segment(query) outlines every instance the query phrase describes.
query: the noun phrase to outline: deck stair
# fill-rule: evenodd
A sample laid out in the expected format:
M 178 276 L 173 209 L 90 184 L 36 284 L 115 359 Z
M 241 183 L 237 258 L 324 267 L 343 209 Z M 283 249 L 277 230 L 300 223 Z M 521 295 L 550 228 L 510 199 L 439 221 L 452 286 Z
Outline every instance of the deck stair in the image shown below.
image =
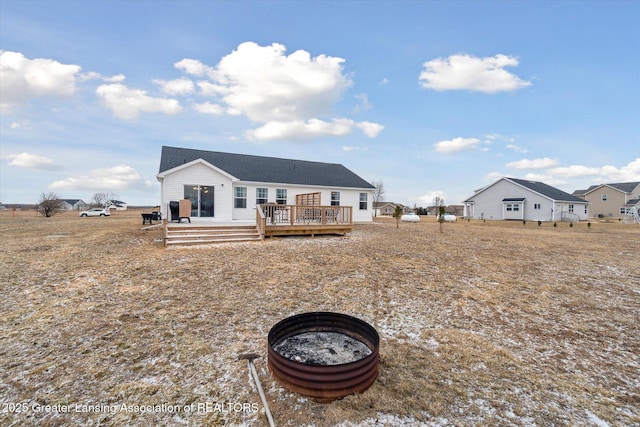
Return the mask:
M 167 225 L 165 236 L 165 244 L 167 247 L 174 246 L 181 246 L 211 244 L 224 242 L 257 241 L 262 240 L 256 226 L 246 225 L 247 226 L 237 225 L 203 226 L 175 226 Z

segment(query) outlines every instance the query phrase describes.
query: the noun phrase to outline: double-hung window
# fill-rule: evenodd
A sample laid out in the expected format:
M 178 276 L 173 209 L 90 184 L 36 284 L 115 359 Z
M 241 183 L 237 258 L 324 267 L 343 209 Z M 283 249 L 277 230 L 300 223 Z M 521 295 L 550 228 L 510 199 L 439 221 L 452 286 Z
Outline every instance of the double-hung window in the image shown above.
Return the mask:
M 287 189 L 276 189 L 276 203 L 279 204 L 286 205 L 287 203 Z
M 331 206 L 340 206 L 340 192 L 331 192 Z
M 262 204 L 266 204 L 268 201 L 268 188 L 257 188 L 256 191 L 256 205 Z
M 245 187 L 235 187 L 234 196 L 234 208 L 246 208 L 247 206 L 247 188 Z
M 368 194 L 366 193 L 360 193 L 359 198 L 359 206 L 360 210 L 367 210 L 368 208 Z

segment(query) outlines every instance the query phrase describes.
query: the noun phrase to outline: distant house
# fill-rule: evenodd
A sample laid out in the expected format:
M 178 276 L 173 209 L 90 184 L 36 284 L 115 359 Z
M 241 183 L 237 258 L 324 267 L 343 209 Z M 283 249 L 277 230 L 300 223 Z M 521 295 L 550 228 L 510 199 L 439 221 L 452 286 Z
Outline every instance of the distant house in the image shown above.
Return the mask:
M 256 221 L 256 206 L 265 204 L 284 205 L 304 205 L 308 204 L 351 208 L 353 222 L 372 222 L 372 193 L 375 187 L 342 165 L 338 164 L 267 157 L 162 146 L 159 172 L 156 176 L 161 184 L 161 210 L 163 218 L 171 219 L 170 202 L 188 198 L 191 203 L 190 219 L 195 222 L 234 221 Z M 277 212 L 291 212 L 277 209 Z
M 626 182 L 624 183 L 614 183 L 594 185 L 585 190 L 577 190 L 572 194 L 586 201 L 590 202 L 592 217 L 608 217 L 621 218 L 635 206 L 640 206 L 640 182 Z
M 411 208 L 398 203 L 390 202 L 378 202 L 374 204 L 374 210 L 375 216 L 391 216 L 394 214 L 396 206 L 400 206 L 403 214 L 406 214 L 415 211 Z
M 497 220 L 509 219 L 513 220 L 554 221 L 568 220 L 573 221 L 589 219 L 589 202 L 541 182 L 504 177 L 491 184 L 478 190 L 470 197 L 464 201 L 465 217 L 480 219 Z
M 79 199 L 60 199 L 63 203 L 63 208 L 66 210 L 73 211 L 71 210 L 79 211 L 84 210 L 88 208 L 88 206 L 83 200 Z
M 454 215 L 458 217 L 460 217 L 464 216 L 464 205 L 449 205 L 445 208 L 445 212 L 448 214 Z
M 127 203 L 117 200 L 109 200 L 106 204 L 106 208 L 111 210 L 112 209 L 118 211 L 123 211 L 128 209 L 128 207 Z

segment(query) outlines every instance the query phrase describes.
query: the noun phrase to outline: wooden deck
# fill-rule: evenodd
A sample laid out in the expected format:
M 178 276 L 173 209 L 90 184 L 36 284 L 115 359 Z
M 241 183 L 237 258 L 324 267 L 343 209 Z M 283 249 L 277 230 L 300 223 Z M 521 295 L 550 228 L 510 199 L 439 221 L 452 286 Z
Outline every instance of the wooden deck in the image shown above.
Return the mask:
M 326 206 L 265 204 L 256 206 L 256 225 L 259 233 L 265 237 L 296 235 L 308 235 L 339 234 L 343 235 L 353 230 L 352 206 Z

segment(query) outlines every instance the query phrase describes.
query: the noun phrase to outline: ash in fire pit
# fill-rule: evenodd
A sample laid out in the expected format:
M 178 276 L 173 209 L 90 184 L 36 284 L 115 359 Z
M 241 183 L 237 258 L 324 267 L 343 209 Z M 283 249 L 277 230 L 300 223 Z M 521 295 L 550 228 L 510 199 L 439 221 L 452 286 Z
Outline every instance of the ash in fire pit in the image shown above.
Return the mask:
M 371 354 L 371 349 L 366 345 L 358 340 L 343 334 L 335 332 L 308 332 L 288 337 L 273 347 L 276 352 L 290 360 L 294 360 L 301 363 L 313 365 L 338 365 L 357 361 Z
M 345 314 L 328 312 L 311 312 L 295 315 L 280 321 L 270 329 L 268 336 L 268 367 L 272 374 L 282 385 L 290 390 L 323 402 L 329 402 L 354 393 L 362 392 L 374 383 L 378 375 L 379 357 L 379 336 L 375 329 L 367 323 L 357 318 Z

